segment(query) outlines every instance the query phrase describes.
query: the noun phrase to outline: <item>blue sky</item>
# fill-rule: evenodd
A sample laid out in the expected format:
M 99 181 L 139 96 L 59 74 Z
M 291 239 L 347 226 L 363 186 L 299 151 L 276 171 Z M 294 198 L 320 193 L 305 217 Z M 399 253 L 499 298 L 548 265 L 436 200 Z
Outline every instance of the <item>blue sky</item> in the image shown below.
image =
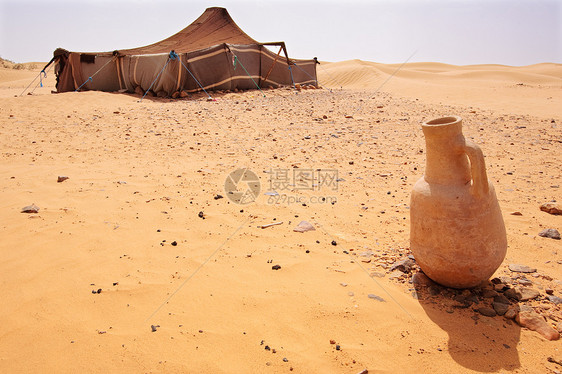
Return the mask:
M 47 61 L 52 57 L 52 51 L 58 47 L 76 51 L 109 51 L 151 44 L 177 32 L 197 18 L 208 6 L 225 6 L 237 24 L 253 38 L 262 42 L 283 40 L 287 43 L 289 55 L 296 58 L 310 58 L 316 56 L 321 60 L 334 61 L 357 59 L 387 63 L 400 63 L 416 52 L 410 61 L 431 61 L 461 65 L 490 63 L 520 66 L 543 62 L 562 62 L 562 1 L 556 0 L 473 0 L 416 0 L 343 0 L 335 1 L 285 0 L 252 1 L 122 0 L 0 0 L 0 56 L 16 62 Z

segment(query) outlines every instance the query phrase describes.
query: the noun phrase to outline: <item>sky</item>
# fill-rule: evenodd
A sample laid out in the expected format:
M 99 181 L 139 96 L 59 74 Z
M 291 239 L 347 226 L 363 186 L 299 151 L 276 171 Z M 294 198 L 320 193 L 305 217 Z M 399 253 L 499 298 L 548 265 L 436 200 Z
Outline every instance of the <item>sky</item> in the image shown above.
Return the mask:
M 499 64 L 519 66 L 545 62 L 562 63 L 562 0 L 370 0 L 282 0 L 229 0 L 225 1 L 175 0 L 0 0 L 0 57 L 16 62 L 49 61 L 55 48 L 61 47 L 73 51 L 110 51 L 147 45 L 163 39 L 181 30 L 197 18 L 207 7 L 220 6 L 227 8 L 234 21 L 251 37 L 262 42 L 285 40 L 290 57 L 299 58 L 317 57 L 322 61 L 339 61 L 357 59 L 385 63 L 420 62 L 439 62 L 459 65 L 482 64 Z

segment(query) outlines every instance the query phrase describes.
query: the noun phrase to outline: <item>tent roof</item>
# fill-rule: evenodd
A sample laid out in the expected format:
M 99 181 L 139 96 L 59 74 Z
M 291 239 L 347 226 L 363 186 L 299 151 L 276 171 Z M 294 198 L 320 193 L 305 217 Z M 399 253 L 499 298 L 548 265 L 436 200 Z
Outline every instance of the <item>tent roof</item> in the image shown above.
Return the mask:
M 206 48 L 215 45 L 224 43 L 235 44 L 260 44 L 242 31 L 230 16 L 228 12 L 225 8 L 216 7 L 206 8 L 204 13 L 192 23 L 181 31 L 159 42 L 147 46 L 131 49 L 119 50 L 120 54 L 129 55 L 167 53 L 173 50 L 178 53 L 183 53 Z

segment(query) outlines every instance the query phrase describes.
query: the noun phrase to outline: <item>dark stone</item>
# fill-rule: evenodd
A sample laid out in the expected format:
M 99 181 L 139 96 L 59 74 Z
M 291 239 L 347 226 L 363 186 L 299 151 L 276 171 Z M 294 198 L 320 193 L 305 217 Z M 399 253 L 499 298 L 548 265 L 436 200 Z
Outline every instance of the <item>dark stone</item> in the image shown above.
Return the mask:
M 332 240 L 331 244 L 334 246 L 338 245 L 336 244 L 338 243 L 334 240 Z
M 509 304 L 506 304 L 497 302 L 493 302 L 492 305 L 493 308 L 496 313 L 500 316 L 504 315 L 507 311 L 509 307 Z
M 99 290 L 98 288 L 97 292 L 96 290 L 97 294 L 100 294 L 102 291 L 101 287 Z
M 198 217 L 204 219 L 205 219 L 204 213 L 205 212 L 201 211 L 198 213 Z
M 342 350 L 341 349 L 340 345 L 336 345 L 335 349 L 336 347 L 336 350 L 340 351 L 338 350 Z
M 221 199 L 224 197 L 222 195 L 218 194 L 215 196 L 214 197 L 215 200 Z
M 489 307 L 481 307 L 474 310 L 485 316 L 492 317 L 496 316 L 496 311 L 493 309 Z
M 562 298 L 552 295 L 548 295 L 548 299 L 553 303 L 557 305 L 562 303 Z
M 70 178 L 66 176 L 58 176 L 57 181 L 57 183 L 61 183 Z
M 556 203 L 554 202 L 548 202 L 550 203 L 545 203 L 541 205 L 540 210 L 548 213 L 554 215 L 562 215 L 562 207 Z
M 157 327 L 160 327 L 156 325 L 151 325 L 151 328 L 152 332 L 156 332 L 157 331 Z
M 177 246 L 178 243 L 175 241 L 174 241 L 170 244 L 173 246 Z
M 494 302 L 500 303 L 507 304 L 509 305 L 510 303 L 509 299 L 504 295 L 500 294 L 494 297 Z
M 275 265 L 273 265 L 272 268 L 273 270 L 277 270 L 281 269 L 281 266 L 277 264 Z
M 487 298 L 492 298 L 498 295 L 499 294 L 495 291 L 490 289 L 484 289 L 482 292 L 482 297 Z
M 561 238 L 561 236 L 558 230 L 550 228 L 542 231 L 538 234 L 539 236 L 553 239 L 558 240 L 562 239 Z

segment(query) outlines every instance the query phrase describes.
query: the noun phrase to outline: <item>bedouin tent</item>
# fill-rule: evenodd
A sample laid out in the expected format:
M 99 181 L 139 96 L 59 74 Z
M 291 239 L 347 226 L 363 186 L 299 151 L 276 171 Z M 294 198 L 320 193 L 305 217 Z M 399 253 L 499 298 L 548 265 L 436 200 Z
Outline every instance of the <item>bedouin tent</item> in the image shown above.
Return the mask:
M 57 93 L 78 90 L 93 90 L 147 93 L 150 89 L 150 93 L 159 96 L 177 96 L 181 91 L 192 92 L 203 90 L 227 90 L 277 87 L 296 84 L 317 86 L 316 65 L 316 58 L 309 60 L 289 59 L 284 42 L 260 43 L 251 38 L 238 27 L 224 8 L 214 7 L 207 9 L 198 19 L 179 32 L 159 42 L 143 47 L 96 53 L 72 52 L 59 48 L 54 53 L 55 71 L 57 78 Z M 277 54 L 266 47 L 280 48 Z

